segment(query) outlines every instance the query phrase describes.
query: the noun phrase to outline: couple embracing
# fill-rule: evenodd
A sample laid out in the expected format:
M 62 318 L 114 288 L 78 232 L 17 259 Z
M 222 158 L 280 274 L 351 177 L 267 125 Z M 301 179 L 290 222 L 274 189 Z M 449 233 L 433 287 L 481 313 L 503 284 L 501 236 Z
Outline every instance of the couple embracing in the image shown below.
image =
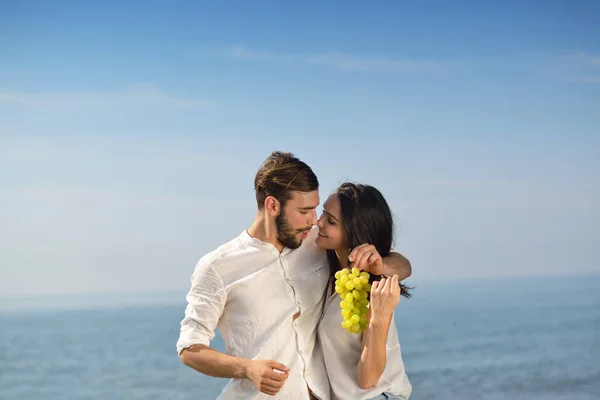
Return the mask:
M 383 195 L 373 186 L 345 182 L 324 201 L 322 214 L 318 217 L 316 209 L 320 203 L 318 179 L 310 167 L 290 153 L 273 152 L 259 168 L 254 182 L 257 204 L 257 214 L 252 224 L 235 238 L 202 257 L 194 269 L 177 346 L 178 355 L 184 364 L 205 375 L 230 379 L 218 399 L 235 399 L 338 400 L 409 399 L 412 389 L 404 368 L 394 316 L 401 295 L 410 297 L 409 289 L 400 282 L 411 275 L 411 263 L 392 248 L 394 227 L 392 213 Z M 359 331 L 343 328 L 344 317 L 337 281 L 342 271 L 351 268 L 369 273 L 368 311 Z M 225 352 L 219 352 L 209 346 L 218 328 L 226 344 Z

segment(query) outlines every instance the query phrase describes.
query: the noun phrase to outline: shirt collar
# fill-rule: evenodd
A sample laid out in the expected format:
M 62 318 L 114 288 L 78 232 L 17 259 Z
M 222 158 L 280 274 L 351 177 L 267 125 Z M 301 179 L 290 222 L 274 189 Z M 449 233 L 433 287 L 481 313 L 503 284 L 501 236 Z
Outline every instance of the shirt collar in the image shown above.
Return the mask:
M 280 254 L 277 249 L 273 244 L 264 242 L 260 240 L 249 235 L 249 234 L 245 228 L 239 236 L 240 241 L 245 245 L 253 247 L 260 249 L 266 249 L 277 252 L 278 255 L 285 256 L 289 253 L 294 250 L 284 246 L 284 247 Z

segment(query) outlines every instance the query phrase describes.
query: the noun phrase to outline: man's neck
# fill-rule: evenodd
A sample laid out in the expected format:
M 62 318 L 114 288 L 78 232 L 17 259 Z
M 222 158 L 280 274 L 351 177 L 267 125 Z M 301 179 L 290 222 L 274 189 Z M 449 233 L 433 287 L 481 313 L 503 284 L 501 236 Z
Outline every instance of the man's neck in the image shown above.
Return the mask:
M 277 228 L 274 221 L 269 221 L 264 212 L 259 211 L 256 216 L 251 226 L 247 229 L 247 233 L 252 237 L 257 239 L 265 243 L 269 243 L 276 247 L 279 252 L 283 251 L 284 246 L 278 239 L 278 233 Z

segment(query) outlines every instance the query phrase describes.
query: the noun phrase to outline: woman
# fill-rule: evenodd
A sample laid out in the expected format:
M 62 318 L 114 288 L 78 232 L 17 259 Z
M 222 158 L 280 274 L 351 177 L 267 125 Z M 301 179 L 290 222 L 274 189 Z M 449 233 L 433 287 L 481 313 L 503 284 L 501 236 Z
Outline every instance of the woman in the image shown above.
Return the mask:
M 334 290 L 335 272 L 351 266 L 348 260 L 349 250 L 363 243 L 369 243 L 375 246 L 381 257 L 387 256 L 391 249 L 393 238 L 393 217 L 387 202 L 378 190 L 372 186 L 349 183 L 344 183 L 324 202 L 324 211 L 318 222 L 319 234 L 316 243 L 319 248 L 326 249 L 331 272 L 322 319 L 318 327 L 318 333 L 331 386 L 332 398 L 341 400 L 408 399 L 413 389 L 406 375 L 394 320 L 394 310 L 399 302 L 401 293 L 406 297 L 410 297 L 407 287 L 398 283 L 398 276 L 388 277 L 371 276 L 370 304 L 365 331 L 355 334 L 342 327 L 343 319 L 340 308 L 340 297 Z

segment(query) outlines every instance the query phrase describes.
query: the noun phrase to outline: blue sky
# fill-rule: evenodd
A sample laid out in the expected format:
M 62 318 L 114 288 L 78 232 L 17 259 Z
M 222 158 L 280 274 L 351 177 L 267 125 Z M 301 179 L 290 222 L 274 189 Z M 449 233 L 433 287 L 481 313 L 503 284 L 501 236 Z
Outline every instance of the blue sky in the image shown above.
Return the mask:
M 251 223 L 255 211 L 252 182 L 256 169 L 272 149 L 291 151 L 310 164 L 321 180 L 321 201 L 344 179 L 374 184 L 386 195 L 397 217 L 396 247 L 410 258 L 415 269 L 412 280 L 490 278 L 532 275 L 600 273 L 597 251 L 600 240 L 600 6 L 594 1 L 378 2 L 376 6 L 357 2 L 177 2 L 21 2 L 0 3 L 0 295 L 16 295 L 185 290 L 197 258 L 238 234 Z

